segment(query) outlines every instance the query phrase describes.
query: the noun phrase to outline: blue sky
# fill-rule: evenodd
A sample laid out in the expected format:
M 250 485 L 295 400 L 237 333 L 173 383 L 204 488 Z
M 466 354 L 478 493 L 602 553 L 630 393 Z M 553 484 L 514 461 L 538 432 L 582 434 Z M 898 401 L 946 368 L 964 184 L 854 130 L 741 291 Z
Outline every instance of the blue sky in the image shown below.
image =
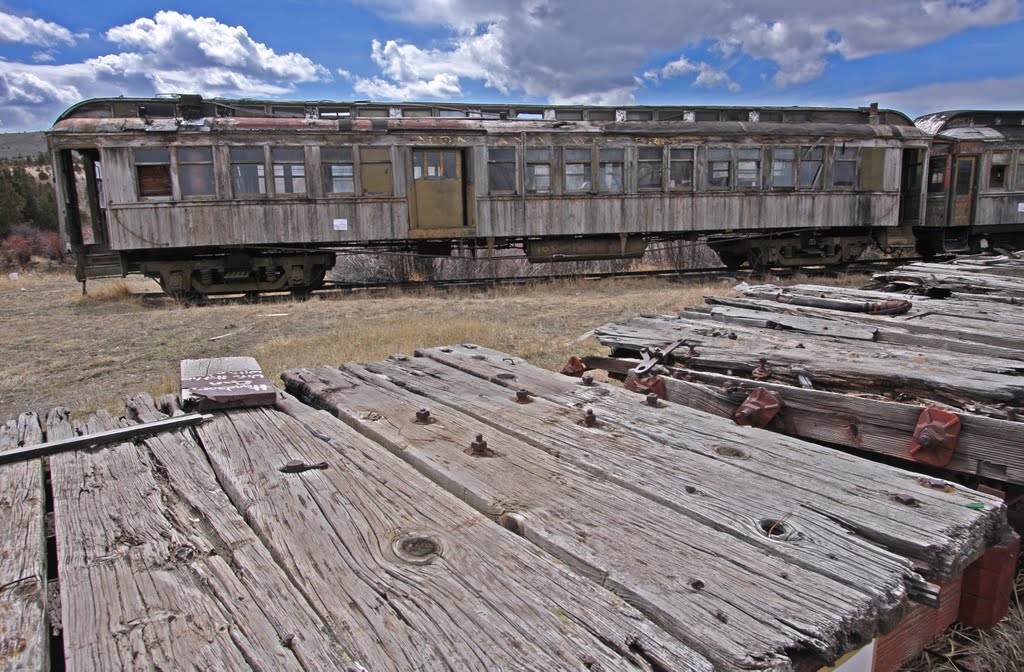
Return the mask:
M 859 0 L 722 0 L 713 4 L 691 0 L 416 0 L 299 0 L 238 4 L 130 2 L 74 3 L 39 0 L 22 4 L 0 0 L 0 132 L 45 129 L 64 108 L 86 97 L 178 93 L 283 99 L 505 101 L 610 104 L 861 106 L 876 101 L 915 116 L 936 110 L 966 107 L 1024 109 L 1024 69 L 1021 64 L 1024 25 L 1020 0 Z

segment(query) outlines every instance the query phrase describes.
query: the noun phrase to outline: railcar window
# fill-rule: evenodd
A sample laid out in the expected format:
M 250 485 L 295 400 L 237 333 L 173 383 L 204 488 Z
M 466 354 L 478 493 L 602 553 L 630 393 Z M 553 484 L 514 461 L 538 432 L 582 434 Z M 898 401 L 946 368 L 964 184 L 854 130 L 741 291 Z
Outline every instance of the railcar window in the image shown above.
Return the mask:
M 1007 174 L 1010 162 L 1010 154 L 1005 152 L 1000 152 L 991 154 L 991 162 L 989 178 L 989 188 L 995 190 L 1004 190 L 1006 187 L 1006 182 Z
M 304 149 L 300 147 L 281 147 L 279 148 L 272 148 L 271 152 L 274 177 L 274 188 L 276 194 L 306 194 L 306 178 L 304 156 Z
M 947 157 L 941 156 L 931 157 L 929 164 L 929 172 L 928 193 L 933 194 L 944 193 L 946 189 L 946 177 Z
M 565 188 L 567 193 L 577 193 L 589 191 L 592 183 L 592 168 L 591 161 L 592 155 L 590 149 L 570 148 L 565 148 L 564 152 L 565 168 Z
M 738 151 L 737 174 L 736 181 L 738 189 L 756 189 L 760 188 L 761 178 L 761 152 L 760 148 L 740 148 Z
M 832 183 L 834 187 L 851 187 L 856 184 L 857 168 L 857 163 L 860 153 L 860 147 L 847 147 L 837 146 L 834 150 L 832 173 Z
M 1024 151 L 1019 151 L 1016 165 L 1014 187 L 1014 191 L 1024 191 Z
M 663 180 L 663 153 L 661 147 L 639 147 L 638 156 L 638 167 L 637 176 L 638 190 L 661 190 Z
M 516 193 L 516 149 L 511 147 L 493 147 L 488 149 L 488 171 L 489 193 Z
M 458 179 L 455 156 L 455 152 L 451 150 L 414 150 L 413 157 L 414 179 L 420 180 L 425 179 L 431 180 Z
M 601 192 L 618 193 L 623 192 L 624 150 L 619 148 L 600 149 L 598 154 L 599 162 L 599 184 Z
M 824 157 L 824 147 L 806 146 L 801 148 L 801 153 L 799 166 L 800 180 L 800 187 L 818 189 L 822 187 L 822 172 Z
M 172 188 L 170 158 L 169 149 L 163 148 L 161 149 L 136 149 L 134 153 L 139 197 L 172 197 Z
M 391 172 L 390 150 L 386 147 L 361 147 L 359 151 L 361 188 L 363 194 L 391 195 L 393 191 Z
M 728 189 L 731 185 L 731 176 L 732 150 L 728 148 L 708 148 L 708 187 L 715 189 Z
M 791 189 L 795 187 L 796 181 L 797 151 L 793 148 L 775 148 L 772 161 L 772 187 L 776 189 Z
M 529 148 L 525 150 L 526 170 L 526 193 L 551 193 L 551 150 L 547 148 Z
M 180 189 L 182 196 L 202 196 L 213 195 L 215 190 L 213 158 L 212 147 L 179 147 L 177 153 Z
M 669 185 L 671 189 L 686 189 L 688 190 L 693 188 L 693 174 L 694 150 L 691 148 L 674 148 L 670 150 L 670 166 Z
M 236 196 L 266 194 L 266 179 L 263 147 L 232 147 L 230 151 L 234 192 Z
M 321 147 L 321 163 L 323 175 L 324 191 L 328 193 L 354 193 L 355 189 L 354 180 L 354 168 L 352 147 Z
M 961 196 L 970 195 L 972 191 L 974 180 L 974 170 L 975 164 L 973 156 L 972 158 L 960 158 L 957 162 L 957 172 L 955 188 L 956 195 Z

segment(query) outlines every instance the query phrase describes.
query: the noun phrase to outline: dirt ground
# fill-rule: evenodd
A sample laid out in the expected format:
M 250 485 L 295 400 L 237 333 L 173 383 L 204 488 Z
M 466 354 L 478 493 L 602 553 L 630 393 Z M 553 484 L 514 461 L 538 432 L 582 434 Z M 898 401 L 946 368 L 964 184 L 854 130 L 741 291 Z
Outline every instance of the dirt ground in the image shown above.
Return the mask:
M 180 359 L 244 355 L 255 356 L 269 377 L 276 380 L 284 369 L 383 358 L 395 353 L 410 354 L 417 348 L 469 341 L 501 350 L 555 370 L 572 354 L 607 354 L 592 338 L 579 338 L 593 328 L 614 319 L 642 313 L 672 313 L 702 301 L 703 294 L 729 292 L 728 284 L 673 283 L 662 280 L 568 282 L 480 291 L 397 293 L 367 295 L 329 294 L 302 303 L 280 295 L 253 302 L 220 298 L 209 305 L 185 307 L 162 296 L 154 283 L 143 279 L 89 282 L 87 296 L 70 274 L 49 272 L 0 276 L 0 418 L 10 418 L 26 410 L 42 412 L 64 405 L 80 416 L 101 407 L 123 411 L 123 397 L 143 390 L 154 395 L 177 391 Z

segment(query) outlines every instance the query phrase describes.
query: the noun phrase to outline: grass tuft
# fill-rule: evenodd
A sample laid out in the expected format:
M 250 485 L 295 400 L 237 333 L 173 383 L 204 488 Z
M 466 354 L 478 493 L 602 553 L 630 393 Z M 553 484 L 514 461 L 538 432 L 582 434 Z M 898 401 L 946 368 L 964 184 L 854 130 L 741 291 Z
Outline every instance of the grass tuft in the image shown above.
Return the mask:
M 117 280 L 88 288 L 86 293 L 75 296 L 74 300 L 80 304 L 105 304 L 137 301 L 139 297 L 125 280 Z

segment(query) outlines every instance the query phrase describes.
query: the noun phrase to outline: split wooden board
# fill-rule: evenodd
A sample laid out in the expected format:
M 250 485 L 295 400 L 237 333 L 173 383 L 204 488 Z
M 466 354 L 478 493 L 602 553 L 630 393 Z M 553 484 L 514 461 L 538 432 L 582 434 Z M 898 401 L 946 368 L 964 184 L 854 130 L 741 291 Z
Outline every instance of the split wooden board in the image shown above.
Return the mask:
M 164 432 L 141 441 L 61 454 L 50 458 L 60 583 L 64 665 L 70 670 L 182 667 L 196 661 L 221 669 L 405 670 L 410 669 L 674 669 L 710 672 L 711 664 L 610 592 L 569 569 L 438 488 L 387 451 L 326 414 L 282 398 L 281 407 L 216 412 L 214 420 L 198 428 Z M 127 419 L 100 413 L 85 423 L 72 423 L 61 409 L 48 415 L 46 429 L 49 440 L 165 417 L 149 397 L 141 396 L 130 399 Z M 298 473 L 282 468 L 295 459 L 328 466 Z
M 937 490 L 915 475 L 794 440 L 736 426 L 727 421 L 675 405 L 643 406 L 638 395 L 606 386 L 589 387 L 497 352 L 470 345 L 423 351 L 424 358 L 399 358 L 383 363 L 285 372 L 286 387 L 312 405 L 329 410 L 368 438 L 383 445 L 446 489 L 622 596 L 724 670 L 745 666 L 780 670 L 814 661 L 829 662 L 900 620 L 910 598 L 928 592 L 927 581 L 957 575 L 1005 526 L 1005 509 L 993 498 L 962 489 Z M 478 433 L 492 453 L 484 457 L 470 454 Z M 585 407 L 596 411 L 596 425 L 583 424 Z M 533 398 L 524 404 L 514 393 L 523 387 Z M 913 497 L 914 506 L 898 504 L 894 495 Z M 426 422 L 416 414 L 421 408 L 431 412 Z M 983 502 L 984 512 L 965 507 Z
M 48 647 L 49 636 L 45 610 L 47 579 L 43 508 L 44 504 L 43 473 L 41 460 L 0 465 L 0 670 L 49 670 Z M 24 413 L 16 420 L 0 426 L 0 452 L 41 442 L 43 434 L 35 413 Z

